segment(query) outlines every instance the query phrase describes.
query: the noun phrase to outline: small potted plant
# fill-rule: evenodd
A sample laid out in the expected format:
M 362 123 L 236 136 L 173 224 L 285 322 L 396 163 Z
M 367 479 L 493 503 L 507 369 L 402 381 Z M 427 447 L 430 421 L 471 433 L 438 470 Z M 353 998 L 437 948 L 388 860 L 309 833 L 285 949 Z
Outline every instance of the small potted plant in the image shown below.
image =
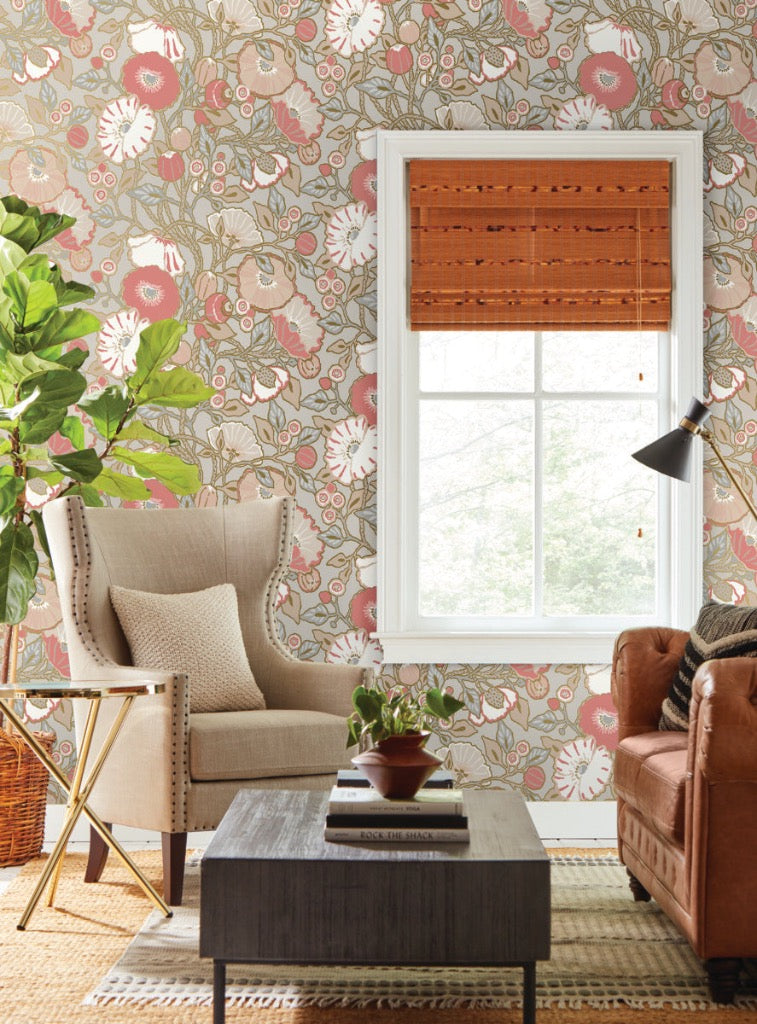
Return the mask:
M 465 706 L 462 702 L 436 688 L 430 688 L 416 697 L 398 688 L 385 691 L 358 686 L 351 695 L 354 711 L 347 719 L 348 745 L 361 744 L 369 737 L 373 747 L 352 759 L 352 763 L 363 773 L 382 796 L 392 799 L 411 799 L 442 761 L 424 748 L 434 723 L 448 720 Z

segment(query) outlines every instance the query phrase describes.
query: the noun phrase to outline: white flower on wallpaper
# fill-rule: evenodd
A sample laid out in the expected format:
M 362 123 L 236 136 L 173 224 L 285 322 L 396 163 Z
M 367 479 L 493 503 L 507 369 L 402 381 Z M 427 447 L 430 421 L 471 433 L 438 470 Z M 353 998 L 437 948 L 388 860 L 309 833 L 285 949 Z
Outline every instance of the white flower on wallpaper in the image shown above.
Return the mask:
M 43 205 L 57 199 L 64 190 L 67 182 L 65 164 L 56 152 L 46 147 L 36 147 L 32 150 L 23 148 L 16 151 L 8 164 L 8 175 L 12 193 L 16 193 L 28 202 Z
M 473 102 L 466 100 L 457 100 L 436 108 L 435 115 L 439 126 L 444 129 L 475 130 L 486 130 L 490 127 L 479 107 Z
M 381 666 L 382 654 L 379 644 L 371 638 L 365 629 L 352 630 L 334 639 L 326 653 L 325 660 L 329 663 L 343 663 L 375 667 Z
M 560 794 L 565 800 L 590 800 L 596 798 L 606 787 L 612 771 L 612 759 L 606 748 L 597 744 L 595 739 L 591 736 L 575 740 L 563 747 L 556 760 L 553 779 Z
M 577 97 L 565 103 L 555 115 L 554 127 L 559 130 L 610 130 L 613 125 L 612 116 L 608 108 L 598 102 L 592 95 Z
M 706 0 L 665 0 L 664 7 L 665 13 L 671 20 L 680 24 L 681 30 L 691 35 L 706 35 L 718 29 L 718 23 L 711 6 Z
M 92 27 L 95 19 L 95 10 L 90 0 L 46 0 L 46 13 L 52 24 L 65 36 L 69 38 L 78 38 Z
M 326 24 L 326 36 L 336 51 L 342 56 L 346 57 L 369 48 L 379 37 L 384 25 L 384 13 L 382 5 L 376 0 L 333 0 L 328 9 Z
M 152 19 L 148 19 L 142 22 L 127 25 L 131 47 L 137 53 L 156 53 L 175 63 L 182 60 L 185 55 L 185 48 L 178 33 L 172 26 L 159 23 Z
M 366 263 L 376 255 L 377 214 L 369 209 L 364 202 L 350 204 L 335 211 L 327 226 L 326 237 L 326 248 L 333 262 L 344 271 Z
M 594 22 L 587 22 L 584 26 L 584 32 L 588 49 L 593 53 L 613 52 L 631 62 L 638 60 L 642 56 L 642 51 L 633 29 L 607 18 Z
M 260 153 L 252 162 L 252 174 L 249 180 L 242 178 L 241 184 L 244 189 L 251 192 L 257 189 L 265 189 L 278 182 L 286 172 L 289 166 L 289 158 L 283 153 Z
M 485 760 L 479 747 L 470 742 L 452 742 L 447 749 L 445 762 L 447 767 L 454 773 L 456 785 L 474 785 L 491 778 L 491 770 Z
M 312 303 L 304 295 L 297 293 L 286 304 L 272 315 L 272 322 L 277 342 L 289 353 L 297 358 L 305 359 L 320 349 L 324 335 L 324 328 L 320 326 L 318 316 Z
M 261 457 L 263 453 L 253 430 L 245 424 L 237 422 L 228 422 L 218 426 L 211 427 L 207 433 L 208 442 L 211 447 L 223 456 L 225 460 L 236 463 L 253 461 Z
M 253 34 L 262 30 L 263 26 L 256 9 L 250 0 L 208 0 L 208 12 L 212 20 L 216 23 L 220 23 L 224 30 L 231 35 L 244 35 Z
M 173 276 L 184 273 L 185 262 L 177 245 L 171 239 L 160 237 L 152 233 L 148 233 L 137 237 L 129 238 L 127 242 L 131 262 L 138 267 L 157 266 Z
M 296 80 L 281 96 L 274 99 L 271 105 L 275 121 L 280 131 L 291 141 L 298 145 L 305 145 L 320 135 L 325 116 L 321 113 L 319 101 L 312 90 L 301 81 Z
M 512 48 L 507 46 L 491 46 L 479 54 L 480 73 L 469 72 L 469 79 L 475 85 L 482 85 L 485 81 L 492 82 L 503 78 L 514 68 L 518 61 L 518 52 Z
M 349 418 L 338 423 L 328 435 L 326 446 L 325 461 L 334 477 L 344 483 L 363 478 L 375 471 L 377 462 L 377 434 L 376 427 L 370 424 L 364 415 Z
M 48 76 L 61 63 L 61 52 L 56 47 L 46 45 L 33 47 L 22 55 L 23 71 L 14 71 L 12 75 L 13 79 L 17 84 L 22 85 L 30 81 L 37 81 Z
M 290 381 L 290 374 L 284 367 L 276 366 L 266 366 L 251 374 L 251 391 L 249 395 L 242 392 L 242 401 L 250 405 L 260 402 L 264 403 L 270 401 L 280 394 Z
M 34 136 L 34 130 L 22 107 L 12 101 L 0 100 L 0 144 L 6 144 Z
M 480 694 L 480 715 L 470 715 L 470 722 L 478 727 L 487 722 L 496 722 L 506 718 L 518 702 L 518 693 L 508 686 L 490 686 Z
M 213 237 L 221 240 L 228 250 L 257 247 L 263 243 L 263 236 L 254 217 L 244 209 L 236 207 L 226 207 L 220 211 L 211 213 L 208 218 L 208 227 Z
M 97 355 L 105 368 L 116 377 L 122 378 L 131 374 L 136 368 L 136 356 L 140 341 L 140 333 L 150 322 L 141 317 L 136 309 L 125 309 L 107 318 L 104 322 L 98 335 L 96 346 Z
M 98 123 L 97 140 L 106 156 L 118 164 L 144 153 L 152 141 L 156 128 L 155 114 L 135 96 L 127 95 L 109 103 L 105 108 Z
M 708 179 L 704 185 L 705 192 L 709 192 L 712 188 L 722 189 L 734 183 L 739 176 L 743 173 L 746 167 L 746 158 L 741 154 L 733 152 L 718 153 L 715 158 L 708 161 Z

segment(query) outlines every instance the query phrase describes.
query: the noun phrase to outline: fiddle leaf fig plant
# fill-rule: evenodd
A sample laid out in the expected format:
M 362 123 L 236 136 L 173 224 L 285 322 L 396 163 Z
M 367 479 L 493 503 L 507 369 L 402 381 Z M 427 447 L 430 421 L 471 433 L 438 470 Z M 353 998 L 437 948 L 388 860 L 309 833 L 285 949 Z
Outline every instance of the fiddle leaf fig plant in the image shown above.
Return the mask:
M 347 719 L 348 735 L 347 747 L 358 743 L 365 737 L 369 737 L 374 744 L 391 736 L 422 732 L 433 727 L 439 720 L 446 721 L 466 705 L 438 688 L 429 688 L 417 698 L 399 689 L 383 691 L 376 688 L 368 689 L 361 685 L 354 690 L 352 696 L 354 711 Z
M 186 325 L 170 319 L 151 324 L 141 331 L 134 370 L 125 378 L 89 395 L 81 367 L 90 353 L 82 339 L 100 328 L 99 318 L 79 306 L 96 294 L 88 285 L 65 280 L 60 268 L 45 254 L 33 251 L 75 223 L 73 218 L 55 213 L 44 213 L 13 195 L 0 199 L 0 623 L 11 625 L 22 622 L 35 589 L 39 565 L 35 541 L 47 553 L 47 544 L 39 506 L 45 499 L 65 494 L 79 494 L 87 505 L 103 505 L 102 495 L 128 500 L 146 500 L 152 495 L 144 480 L 157 480 L 176 495 L 191 495 L 201 487 L 197 469 L 169 451 L 176 441 L 138 419 L 145 407 L 187 408 L 195 406 L 215 393 L 198 376 L 181 366 L 165 367 L 179 346 Z M 7 656 L 3 657 L 3 679 L 7 678 Z

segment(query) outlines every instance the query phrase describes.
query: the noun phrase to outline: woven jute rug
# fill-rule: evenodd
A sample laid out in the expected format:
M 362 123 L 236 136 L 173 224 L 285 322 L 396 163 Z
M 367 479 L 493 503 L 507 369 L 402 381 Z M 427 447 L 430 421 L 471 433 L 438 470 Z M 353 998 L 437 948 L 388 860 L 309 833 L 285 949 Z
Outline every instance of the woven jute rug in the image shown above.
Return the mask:
M 183 1001 L 158 1005 L 148 1000 L 118 1005 L 103 990 L 111 984 L 111 971 L 148 915 L 149 905 L 117 864 L 109 865 L 101 884 L 83 885 L 84 856 L 74 854 L 66 859 L 57 909 L 39 908 L 23 934 L 14 928 L 41 868 L 41 860 L 29 863 L 0 899 L 0 1019 L 6 1024 L 130 1024 L 138 1019 L 143 1024 L 208 1024 L 209 1006 Z M 563 938 L 553 944 L 554 963 L 564 962 L 576 980 L 569 1000 L 576 1008 L 558 1007 L 542 989 L 538 1024 L 686 1024 L 737 1024 L 754 1024 L 757 988 L 741 996 L 737 1008 L 715 1008 L 706 998 L 702 972 L 694 957 L 688 960 L 686 998 L 652 990 L 645 998 L 665 1004 L 654 1006 L 642 1001 L 596 1007 L 595 1001 L 615 1002 L 614 981 L 606 982 L 606 997 L 599 997 L 595 982 L 603 948 L 609 946 L 607 919 L 619 916 L 657 917 L 653 904 L 641 907 L 632 902 L 619 867 L 599 857 L 597 863 L 557 862 L 553 872 L 555 888 L 566 891 L 565 909 L 554 912 L 568 920 Z M 489 994 L 513 1005 L 442 1005 L 390 1006 L 387 992 L 379 992 L 380 1006 L 305 1005 L 304 987 L 295 994 L 300 1005 L 271 1007 L 271 992 L 261 993 L 247 1005 L 230 1005 L 226 1013 L 229 1024 L 405 1024 L 513 1024 L 520 1019 L 520 1007 L 508 990 Z M 663 935 L 638 968 L 634 948 L 645 944 L 644 929 L 633 931 L 621 957 L 620 977 L 638 970 L 648 991 L 660 961 L 662 948 L 671 945 L 685 958 L 687 949 L 662 921 Z M 588 925 L 581 905 L 588 871 L 588 881 L 612 892 L 601 921 Z M 142 852 L 135 857 L 152 881 L 160 879 L 160 854 Z M 150 915 L 134 948 L 127 954 L 130 965 L 139 946 L 145 947 L 144 936 L 155 935 L 155 915 Z M 154 977 L 158 950 L 147 943 L 145 977 Z M 205 984 L 193 970 L 183 977 L 191 984 Z M 97 991 L 110 1002 L 84 1004 Z M 538 973 L 547 981 L 547 965 L 540 964 Z M 512 972 L 512 989 L 518 986 L 519 972 Z M 270 979 L 270 968 L 268 982 L 283 986 L 283 977 Z M 189 869 L 190 890 L 197 870 Z M 185 983 L 177 976 L 172 979 L 174 987 Z M 343 990 L 327 998 L 346 998 Z M 288 985 L 298 976 L 289 969 Z M 431 999 L 441 1000 L 438 988 Z M 593 948 L 584 956 L 581 946 Z M 293 1001 L 290 987 L 286 1000 Z

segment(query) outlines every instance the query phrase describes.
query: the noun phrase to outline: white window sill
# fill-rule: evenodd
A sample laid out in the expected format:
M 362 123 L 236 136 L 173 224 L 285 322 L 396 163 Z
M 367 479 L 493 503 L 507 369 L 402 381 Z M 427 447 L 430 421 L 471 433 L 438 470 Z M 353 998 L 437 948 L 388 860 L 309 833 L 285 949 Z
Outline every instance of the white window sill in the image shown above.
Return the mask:
M 381 633 L 372 634 L 382 645 L 384 664 L 611 664 L 614 641 L 620 630 L 581 634 L 553 633 L 530 634 L 446 633 L 441 634 Z

